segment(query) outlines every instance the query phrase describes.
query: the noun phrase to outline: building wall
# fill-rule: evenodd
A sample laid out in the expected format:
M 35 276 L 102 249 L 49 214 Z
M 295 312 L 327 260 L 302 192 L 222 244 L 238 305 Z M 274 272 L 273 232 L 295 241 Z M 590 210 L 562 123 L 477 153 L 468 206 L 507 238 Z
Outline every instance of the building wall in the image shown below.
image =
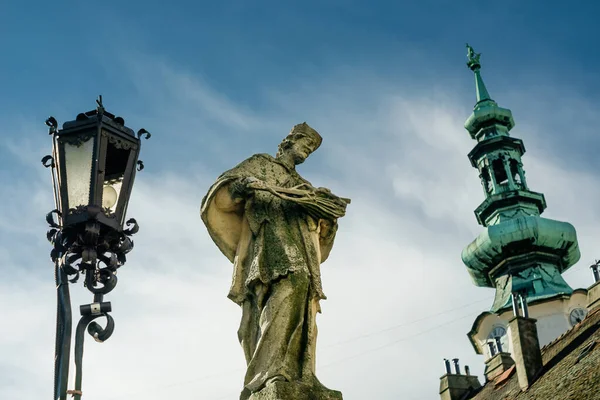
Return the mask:
M 529 316 L 537 320 L 537 327 L 540 345 L 543 346 L 551 342 L 571 328 L 570 317 L 571 311 L 575 308 L 586 308 L 587 302 L 587 292 L 584 290 L 576 290 L 571 296 L 567 296 L 535 304 L 529 305 Z M 479 324 L 477 331 L 472 337 L 478 348 L 479 352 L 483 354 L 485 359 L 492 357 L 487 344 L 490 333 L 497 327 L 503 327 L 506 333 L 501 339 L 503 350 L 512 353 L 511 342 L 508 337 L 508 321 L 513 318 L 513 310 L 507 310 L 500 314 L 489 314 L 483 317 Z

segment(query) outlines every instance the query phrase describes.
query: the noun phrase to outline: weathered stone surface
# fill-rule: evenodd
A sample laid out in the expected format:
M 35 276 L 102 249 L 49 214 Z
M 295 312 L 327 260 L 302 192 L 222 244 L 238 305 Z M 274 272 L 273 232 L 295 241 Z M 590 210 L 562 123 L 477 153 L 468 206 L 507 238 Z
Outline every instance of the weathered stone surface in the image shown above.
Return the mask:
M 486 381 L 492 380 L 506 371 L 515 364 L 514 360 L 511 357 L 510 353 L 500 352 L 495 355 L 486 361 L 485 364 L 484 374 L 486 378 Z
M 310 386 L 296 382 L 274 382 L 258 392 L 250 396 L 248 400 L 343 400 L 342 393 L 338 391 L 328 389 L 323 386 Z
M 201 216 L 214 242 L 233 265 L 233 280 L 228 297 L 242 307 L 242 320 L 237 334 L 246 359 L 247 368 L 244 380 L 245 400 L 248 393 L 257 393 L 271 381 L 301 382 L 307 389 L 304 397 L 297 397 L 304 391 L 292 388 L 268 398 L 311 399 L 335 399 L 326 393 L 338 393 L 322 389 L 315 376 L 315 360 L 317 333 L 316 316 L 320 309 L 320 301 L 326 298 L 322 288 L 320 266 L 327 258 L 333 246 L 339 218 L 343 217 L 350 200 L 336 196 L 328 189 L 314 186 L 299 175 L 295 168 L 320 146 L 322 139 L 318 132 L 305 123 L 296 125 L 280 145 L 275 157 L 265 154 L 256 154 L 221 175 L 202 201 Z
M 476 376 L 468 375 L 450 374 L 446 374 L 440 378 L 440 389 L 439 391 L 441 400 L 462 400 L 466 394 L 475 390 L 481 386 Z
M 512 356 L 516 365 L 516 368 L 519 384 L 522 390 L 526 390 L 535 380 L 543 365 L 542 357 L 537 333 L 536 320 L 519 316 L 517 316 L 509 321 L 509 333 L 512 341 L 513 349 Z
M 598 281 L 588 288 L 588 302 L 587 306 L 588 310 L 592 310 L 594 308 L 598 306 L 600 306 L 600 281 Z

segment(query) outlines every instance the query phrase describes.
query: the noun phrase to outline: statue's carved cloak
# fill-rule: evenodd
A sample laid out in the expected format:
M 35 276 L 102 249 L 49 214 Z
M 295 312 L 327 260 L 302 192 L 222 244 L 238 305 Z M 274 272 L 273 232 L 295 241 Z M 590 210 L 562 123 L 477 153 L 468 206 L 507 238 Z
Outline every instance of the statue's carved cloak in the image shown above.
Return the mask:
M 336 221 L 330 221 L 330 228 L 321 230 L 322 224 L 308 215 L 301 205 L 283 200 L 269 192 L 256 190 L 247 200 L 235 199 L 231 193 L 231 184 L 240 179 L 254 177 L 268 185 L 289 188 L 305 183 L 311 185 L 294 170 L 267 154 L 257 154 L 221 175 L 202 201 L 201 216 L 213 240 L 226 257 L 233 263 L 233 278 L 228 297 L 243 307 L 242 321 L 238 335 L 245 352 L 248 368 L 244 387 L 252 392 L 259 390 L 270 377 L 282 375 L 289 380 L 299 380 L 314 379 L 314 354 L 316 338 L 315 314 L 319 309 L 319 299 L 326 299 L 322 289 L 319 264 L 326 260 L 332 247 L 337 227 Z

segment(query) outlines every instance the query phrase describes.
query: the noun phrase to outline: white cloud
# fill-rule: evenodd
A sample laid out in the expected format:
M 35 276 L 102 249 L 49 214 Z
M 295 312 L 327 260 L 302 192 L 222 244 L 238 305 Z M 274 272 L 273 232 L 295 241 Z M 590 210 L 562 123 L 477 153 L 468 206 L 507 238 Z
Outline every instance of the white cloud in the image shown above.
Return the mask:
M 442 358 L 459 357 L 481 376 L 484 360 L 474 355 L 466 335 L 476 315 L 491 305 L 492 290 L 474 288 L 460 259 L 460 251 L 480 232 L 472 211 L 483 199 L 476 171 L 471 168 L 466 155 L 474 145 L 462 125 L 470 109 L 458 106 L 451 94 L 418 95 L 390 81 L 385 89 L 355 76 L 353 82 L 311 83 L 286 96 L 271 91 L 269 96 L 279 103 L 269 112 L 257 113 L 235 104 L 186 72 L 182 73 L 163 63 L 148 63 L 131 69 L 141 83 L 149 75 L 161 82 L 148 105 L 163 119 L 170 114 L 180 128 L 198 123 L 213 126 L 215 137 L 204 139 L 216 143 L 221 164 L 234 166 L 248 148 L 224 151 L 232 145 L 228 130 L 256 130 L 263 126 L 285 129 L 264 134 L 254 147 L 262 147 L 262 139 L 274 140 L 259 151 L 273 152 L 279 140 L 293 124 L 305 119 L 325 135 L 323 147 L 300 169 L 314 184 L 328 186 L 353 200 L 341 225 L 331 257 L 321 268 L 326 295 L 319 321 L 318 375 L 325 385 L 343 391 L 345 400 L 380 399 L 428 399 L 437 397 L 438 379 L 443 373 Z M 157 173 L 147 169 L 138 175 L 128 215 L 139 221 L 142 230 L 134 237 L 135 247 L 119 275 L 119 286 L 106 298 L 112 302 L 116 324 L 115 336 L 102 345 L 86 339 L 83 388 L 87 400 L 141 398 L 149 400 L 190 396 L 206 399 L 235 399 L 243 378 L 243 357 L 235 336 L 241 311 L 226 298 L 232 268 L 209 238 L 199 217 L 199 202 L 216 176 L 207 175 L 213 147 L 198 148 L 198 159 L 178 160 L 190 168 L 189 175 L 167 168 Z M 0 280 L 0 314 L 9 316 L 11 328 L 3 327 L 0 343 L 3 367 L 20 371 L 0 380 L 0 397 L 32 400 L 51 390 L 54 302 L 51 272 L 32 280 L 23 273 L 12 275 L 21 259 L 10 241 L 3 243 L 0 253 L 12 269 L 0 268 L 6 279 Z M 590 260 L 598 215 L 593 209 L 599 180 L 592 175 L 558 168 L 552 160 L 529 146 L 529 153 L 524 160 L 530 186 L 546 193 L 551 212 L 547 214 L 574 223 L 579 232 L 585 260 Z M 14 194 L 12 207 L 27 207 L 26 234 L 43 238 L 43 216 L 51 207 L 40 176 L 31 178 L 40 194 L 32 197 L 14 181 L 2 181 Z M 50 246 L 41 240 L 29 246 L 28 260 L 39 259 L 39 265 L 52 271 L 47 255 Z M 74 314 L 78 305 L 92 298 L 79 284 L 72 285 Z M 540 133 L 514 133 L 525 140 Z M 142 97 L 150 92 L 140 83 Z M 528 123 L 543 116 L 530 115 Z M 505 104 L 516 109 L 519 104 Z

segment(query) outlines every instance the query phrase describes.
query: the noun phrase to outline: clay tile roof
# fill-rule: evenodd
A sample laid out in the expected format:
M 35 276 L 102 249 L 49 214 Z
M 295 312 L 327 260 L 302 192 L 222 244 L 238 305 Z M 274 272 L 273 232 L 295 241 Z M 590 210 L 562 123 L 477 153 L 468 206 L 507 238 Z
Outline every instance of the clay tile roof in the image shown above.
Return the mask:
M 542 349 L 543 367 L 537 380 L 525 391 L 521 391 L 514 366 L 492 381 L 488 382 L 474 395 L 469 399 L 474 400 L 509 400 L 513 399 L 526 400 L 554 399 L 559 400 L 600 400 L 600 308 L 591 311 L 584 320 Z
M 503 384 L 515 371 L 515 365 L 514 365 L 507 370 L 494 379 L 494 383 L 496 387 L 497 387 Z

